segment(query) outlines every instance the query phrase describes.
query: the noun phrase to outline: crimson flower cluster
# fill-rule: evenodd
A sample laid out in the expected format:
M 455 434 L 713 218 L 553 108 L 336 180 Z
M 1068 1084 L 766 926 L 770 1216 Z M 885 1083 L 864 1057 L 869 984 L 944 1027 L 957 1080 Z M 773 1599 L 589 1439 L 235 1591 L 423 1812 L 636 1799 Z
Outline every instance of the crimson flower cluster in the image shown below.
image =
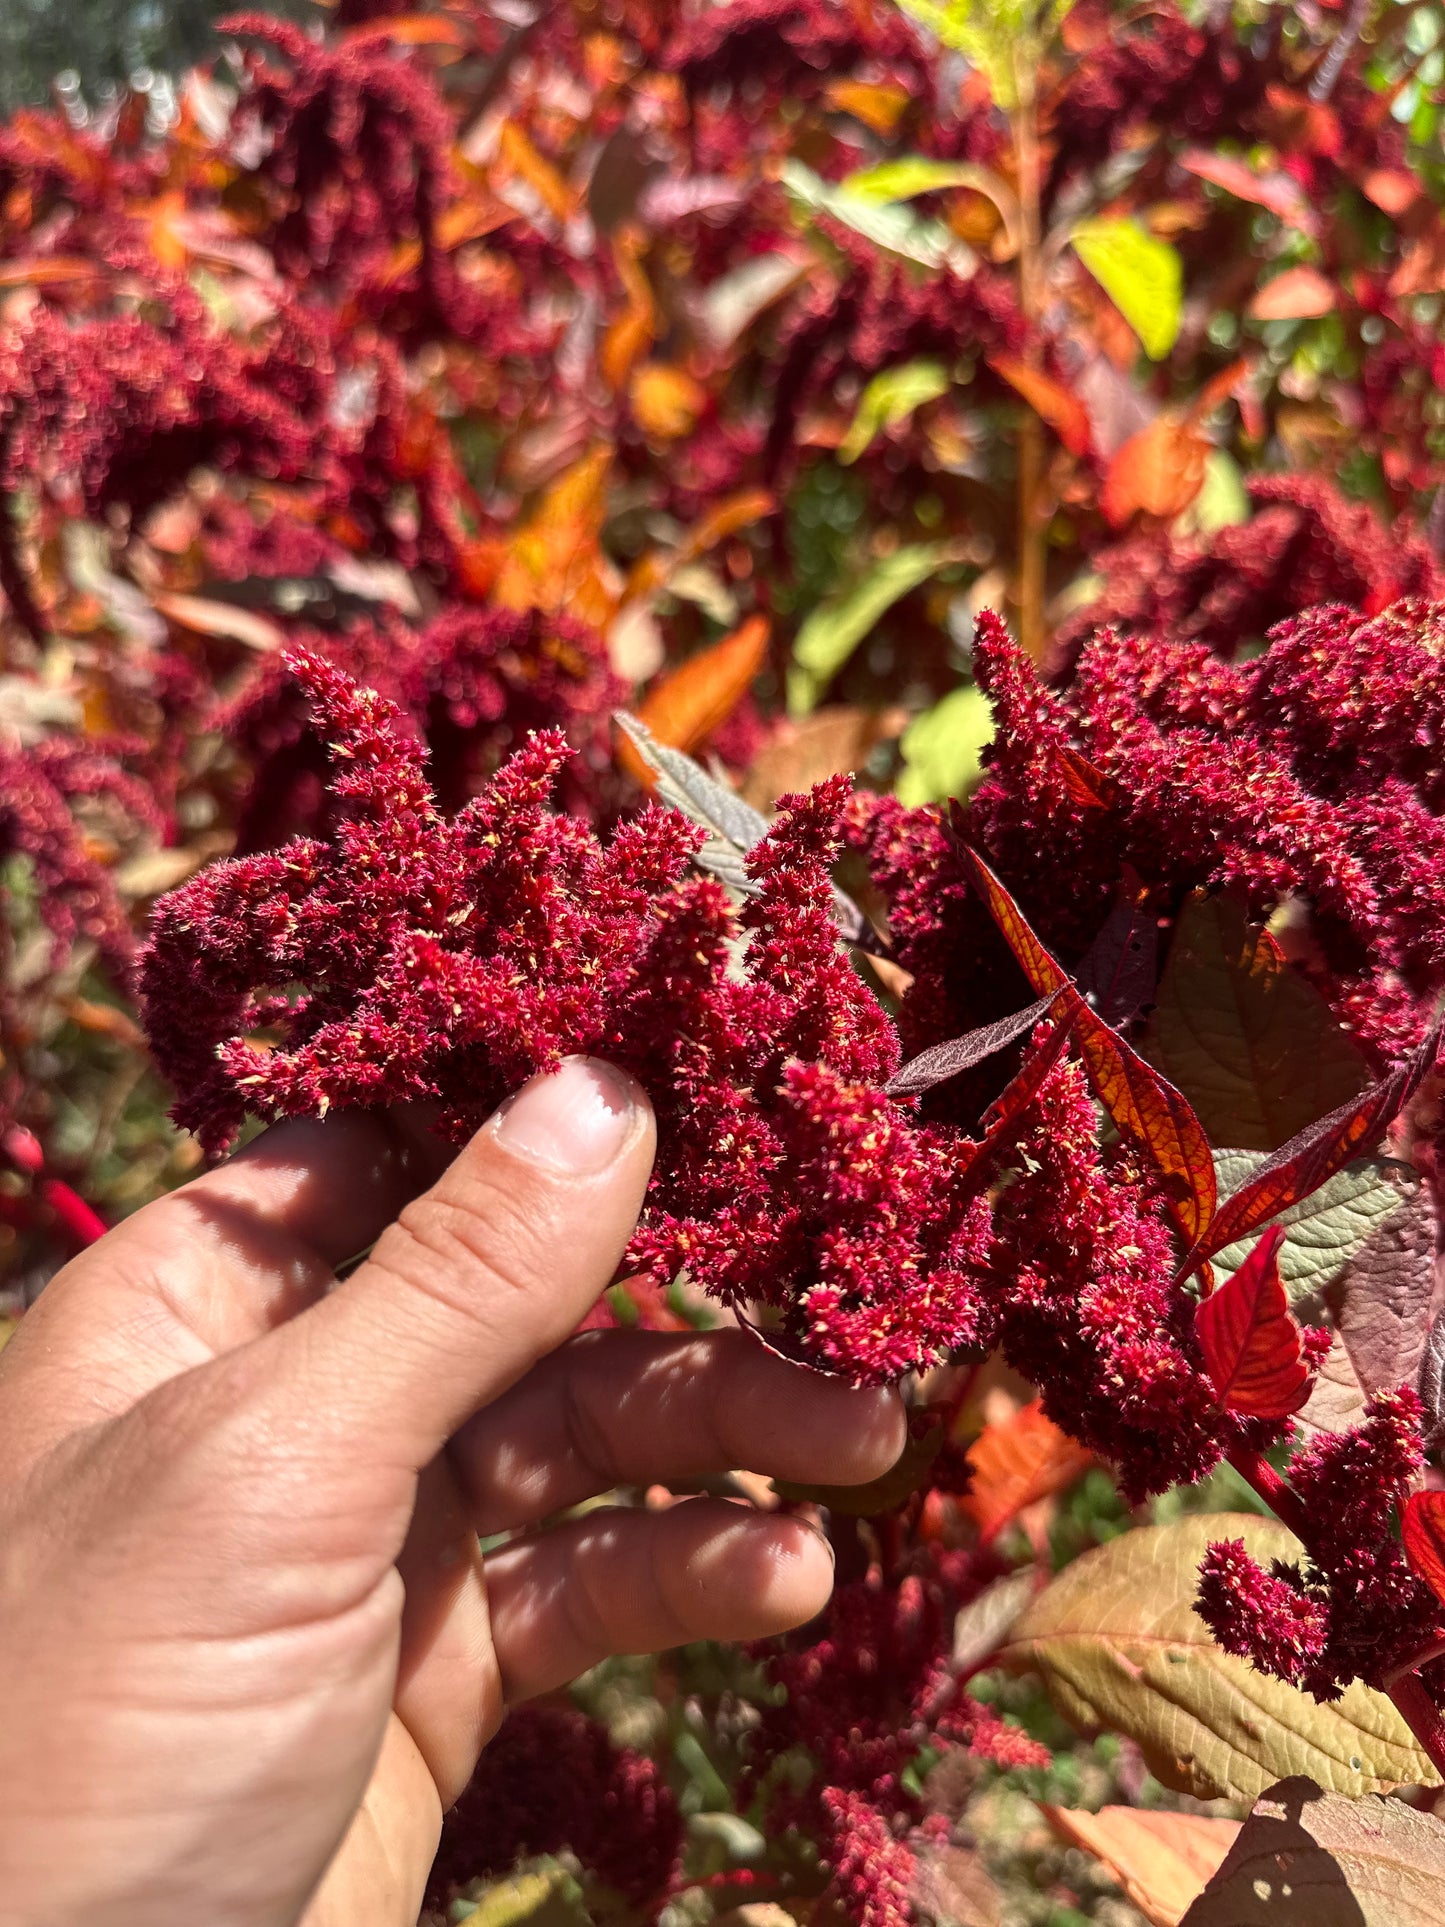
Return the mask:
M 443 1131 L 462 1139 L 511 1088 L 575 1050 L 606 1055 L 633 1072 L 652 1094 L 661 1130 L 657 1170 L 631 1259 L 661 1277 L 684 1265 L 700 1285 L 732 1304 L 770 1306 L 806 1355 L 860 1379 L 880 1380 L 983 1339 L 987 1329 L 976 1289 L 988 1236 L 988 1207 L 977 1186 L 956 1183 L 968 1151 L 956 1137 L 921 1128 L 879 1088 L 898 1064 L 895 1034 L 839 944 L 830 879 L 847 787 L 839 778 L 791 800 L 748 862 L 753 893 L 738 914 L 720 883 L 683 876 L 699 836 L 680 814 L 651 807 L 602 845 L 580 820 L 549 811 L 550 786 L 569 752 L 558 732 L 536 734 L 454 818 L 444 818 L 424 777 L 421 746 L 398 726 L 396 707 L 313 654 L 293 657 L 335 764 L 333 835 L 214 866 L 160 903 L 141 965 L 142 1000 L 157 1061 L 181 1094 L 175 1115 L 214 1150 L 227 1143 L 248 1111 L 266 1118 L 425 1097 L 440 1103 Z
M 744 1802 L 760 1790 L 769 1828 L 791 1828 L 815 1843 L 849 1917 L 863 1927 L 893 1927 L 908 1918 L 920 1844 L 949 1838 L 948 1817 L 929 1813 L 905 1775 L 926 1750 L 1008 1768 L 1049 1765 L 1048 1751 L 973 1699 L 949 1663 L 957 1609 L 979 1588 L 979 1574 L 967 1556 L 933 1550 L 928 1569 L 887 1584 L 876 1574 L 835 1591 L 824 1631 L 760 1647 L 771 1681 L 785 1691 L 778 1704 L 765 1708 L 749 1743 L 747 1773 L 739 1793 Z M 807 1763 L 801 1774 L 787 1771 L 788 1760 Z

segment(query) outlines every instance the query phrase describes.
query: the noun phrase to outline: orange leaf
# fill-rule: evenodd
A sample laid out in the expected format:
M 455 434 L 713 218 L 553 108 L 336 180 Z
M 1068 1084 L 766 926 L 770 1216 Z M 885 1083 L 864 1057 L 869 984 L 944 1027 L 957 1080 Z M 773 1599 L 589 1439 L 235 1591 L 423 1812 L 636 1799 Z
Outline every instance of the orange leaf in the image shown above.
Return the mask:
M 1318 221 L 1302 187 L 1292 176 L 1280 170 L 1260 175 L 1238 158 L 1193 148 L 1180 156 L 1180 165 L 1197 177 L 1220 187 L 1237 198 L 1262 206 L 1286 223 L 1312 235 L 1318 231 Z
M 633 365 L 652 343 L 656 325 L 656 309 L 651 287 L 641 265 L 641 256 L 645 248 L 645 238 L 637 229 L 627 228 L 616 237 L 613 251 L 617 272 L 627 296 L 627 307 L 607 328 L 599 352 L 599 364 L 604 377 L 615 392 L 622 388 Z
M 1036 994 L 1059 993 L 1059 1012 L 1074 1035 L 1097 1095 L 1120 1130 L 1148 1156 L 1160 1176 L 1174 1221 L 1190 1247 L 1203 1237 L 1213 1218 L 1217 1194 L 1214 1164 L 1207 1137 L 1185 1096 L 1165 1079 L 1092 1009 L 1033 931 L 1011 895 L 975 851 L 964 850 L 973 880 Z
M 108 271 L 103 263 L 76 256 L 54 256 L 42 258 L 31 257 L 0 264 L 0 288 L 20 286 L 53 286 L 106 278 Z
M 698 381 L 685 370 L 673 364 L 650 362 L 635 370 L 630 383 L 630 398 L 633 416 L 646 435 L 658 442 L 672 441 L 690 433 L 707 402 L 707 392 Z
M 1123 1888 L 1128 1899 L 1154 1927 L 1177 1927 L 1225 1858 L 1240 1831 L 1240 1822 L 1206 1815 L 1106 1806 L 1094 1813 L 1045 1805 L 1041 1811 L 1060 1838 L 1099 1859 Z
M 1301 1350 L 1300 1329 L 1290 1313 L 1278 1266 L 1278 1251 L 1285 1235 L 1282 1226 L 1268 1230 L 1231 1278 L 1197 1306 L 1195 1324 L 1207 1370 L 1224 1409 L 1252 1418 L 1281 1419 L 1299 1410 L 1309 1396 L 1310 1374 Z
M 1437 230 L 1410 243 L 1388 285 L 1388 293 L 1395 298 L 1445 291 L 1445 234 Z
M 974 1521 L 983 1540 L 991 1540 L 1029 1504 L 1067 1488 L 1093 1464 L 1093 1455 L 1046 1417 L 1037 1399 L 1002 1422 L 986 1425 L 967 1453 L 974 1474 L 969 1490 L 960 1501 L 960 1509 Z
M 564 226 L 576 210 L 576 197 L 555 167 L 533 145 L 526 135 L 514 122 L 504 121 L 500 130 L 499 143 L 500 157 L 511 174 L 530 186 L 556 221 Z
M 1170 520 L 1192 504 L 1204 481 L 1210 444 L 1190 426 L 1163 414 L 1127 440 L 1112 459 L 1103 487 L 1100 506 L 1114 527 L 1121 527 L 1137 512 Z
M 1411 1567 L 1441 1600 L 1445 1602 L 1445 1491 L 1427 1491 L 1412 1494 L 1402 1510 L 1401 1523 L 1403 1547 Z
M 638 716 L 660 743 L 690 753 L 701 746 L 732 712 L 757 675 L 767 656 L 770 626 L 766 618 L 755 614 L 729 635 L 685 661 L 656 684 L 641 707 Z M 636 778 L 651 788 L 656 776 L 623 738 L 619 740 L 619 758 Z
M 437 44 L 460 48 L 467 46 L 467 37 L 461 22 L 442 14 L 401 14 L 363 23 L 344 32 L 340 37 L 344 46 L 355 47 L 387 41 L 406 46 Z
M 1376 206 L 1393 217 L 1399 217 L 1420 198 L 1423 190 L 1420 180 L 1406 168 L 1381 168 L 1367 173 L 1360 182 L 1361 191 Z
M 850 113 L 876 134 L 885 138 L 893 132 L 909 103 L 910 96 L 904 88 L 886 83 L 870 83 L 840 79 L 827 89 L 826 102 L 831 109 Z
M 1261 320 L 1293 320 L 1319 318 L 1334 311 L 1337 305 L 1337 291 L 1330 281 L 1316 270 L 1307 266 L 1295 266 L 1274 277 L 1259 290 L 1249 304 L 1248 312 L 1251 317 Z
M 1255 1169 L 1248 1180 L 1228 1198 L 1185 1262 L 1189 1267 L 1259 1228 L 1284 1210 L 1310 1196 L 1357 1154 L 1368 1148 L 1392 1122 L 1435 1063 L 1442 1033 L 1438 1023 L 1413 1056 L 1374 1086 L 1301 1131 Z
M 1016 357 L 1001 355 L 988 358 L 988 365 L 1019 394 L 1055 432 L 1067 450 L 1077 457 L 1087 456 L 1092 446 L 1090 417 L 1082 401 L 1060 383 Z

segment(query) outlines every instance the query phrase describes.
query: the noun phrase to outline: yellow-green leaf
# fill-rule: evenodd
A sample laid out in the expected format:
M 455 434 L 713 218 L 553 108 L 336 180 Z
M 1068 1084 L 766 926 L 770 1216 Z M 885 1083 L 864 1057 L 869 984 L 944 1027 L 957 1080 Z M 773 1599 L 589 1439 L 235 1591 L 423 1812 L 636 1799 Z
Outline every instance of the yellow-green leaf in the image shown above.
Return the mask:
M 896 789 L 900 800 L 909 807 L 968 795 L 982 775 L 982 751 L 993 741 L 994 721 L 988 699 L 976 685 L 969 685 L 954 691 L 914 720 L 902 737 L 900 746 L 904 764 Z
M 827 683 L 890 607 L 944 565 L 955 553 L 948 542 L 903 546 L 876 564 L 850 592 L 815 609 L 804 622 L 796 640 L 788 680 L 788 708 L 794 717 L 808 713 Z
M 1182 265 L 1177 251 L 1169 244 L 1148 233 L 1136 220 L 1124 218 L 1091 220 L 1075 228 L 1071 237 L 1075 252 L 1135 332 L 1150 359 L 1159 360 L 1169 353 L 1177 338 L 1182 318 Z
M 891 203 L 909 199 L 921 194 L 961 186 L 976 186 L 981 178 L 998 181 L 975 163 L 943 161 L 915 155 L 884 162 L 848 175 L 841 183 L 841 191 L 853 197 L 876 203 Z
M 1182 1927 L 1441 1927 L 1445 1920 L 1445 1820 L 1397 1800 L 1345 1798 L 1298 1776 L 1275 1785 L 1256 1804 L 1225 1859 L 1183 1919 Z
M 1015 62 L 1035 68 L 1046 38 L 1068 13 L 1072 0 L 1054 0 L 1041 6 L 1037 0 L 898 0 L 900 8 L 932 32 L 942 44 L 959 52 L 984 73 L 997 104 L 1008 112 L 1019 104 Z
M 1085 1731 L 1106 1728 L 1136 1740 L 1155 1775 L 1172 1788 L 1206 1797 L 1256 1798 L 1281 1777 L 1306 1772 L 1327 1789 L 1356 1796 L 1413 1783 L 1439 1785 L 1439 1777 L 1387 1696 L 1357 1682 L 1329 1706 L 1221 1651 L 1194 1610 L 1200 1561 L 1211 1541 L 1240 1538 L 1260 1564 L 1300 1558 L 1300 1545 L 1279 1522 L 1249 1514 L 1190 1515 L 1171 1524 L 1131 1531 L 1078 1558 L 1024 1611 L 999 1659 L 1012 1670 L 1038 1670 L 1063 1715 Z
M 940 222 L 929 220 L 894 202 L 863 198 L 828 182 L 795 158 L 787 159 L 780 170 L 779 179 L 796 201 L 807 209 L 828 214 L 879 247 L 934 271 L 944 267 L 965 278 L 977 268 L 977 256 L 965 243 Z
M 845 465 L 855 462 L 882 430 L 897 425 L 921 405 L 946 393 L 950 385 L 950 375 L 940 362 L 919 359 L 879 373 L 869 381 L 860 398 L 856 414 L 838 450 L 838 460 Z

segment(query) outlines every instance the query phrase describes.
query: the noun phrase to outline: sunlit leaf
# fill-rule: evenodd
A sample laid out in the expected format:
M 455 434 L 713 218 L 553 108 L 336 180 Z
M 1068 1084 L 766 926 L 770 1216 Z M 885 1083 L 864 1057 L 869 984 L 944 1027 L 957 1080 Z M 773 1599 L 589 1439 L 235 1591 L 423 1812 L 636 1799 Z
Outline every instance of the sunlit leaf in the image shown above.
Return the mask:
M 634 370 L 629 385 L 629 395 L 634 418 L 645 434 L 655 442 L 670 442 L 690 433 L 707 404 L 707 391 L 687 370 L 672 364 L 649 362 Z
M 1220 1650 L 1195 1610 L 1199 1565 L 1211 1541 L 1242 1539 L 1249 1554 L 1268 1570 L 1273 1560 L 1297 1561 L 1303 1549 L 1283 1525 L 1255 1514 L 1193 1514 L 1166 1525 L 1133 1529 L 1076 1559 L 1023 1613 L 999 1659 L 1012 1670 L 1038 1669 L 1062 1714 L 1083 1731 L 1107 1728 L 1137 1741 L 1153 1773 L 1168 1786 L 1203 1797 L 1256 1798 L 1284 1773 L 1306 1770 L 1327 1788 L 1355 1796 L 1404 1784 L 1439 1784 L 1439 1776 L 1387 1696 L 1356 1681 L 1328 1705 Z
M 1312 1125 L 1268 1157 L 1223 1205 L 1189 1257 L 1194 1264 L 1255 1230 L 1314 1192 L 1382 1134 L 1435 1063 L 1441 1035 L 1437 1026 L 1413 1056 L 1368 1091 Z
M 1031 0 L 897 0 L 901 8 L 933 33 L 943 45 L 956 50 L 984 73 L 997 106 L 1009 112 L 1019 105 L 1017 61 L 1036 65 L 1044 43 L 1068 13 L 1072 0 L 1045 0 L 1042 6 Z
M 853 420 L 838 449 L 838 460 L 847 466 L 858 459 L 879 433 L 904 421 L 916 408 L 946 393 L 951 385 L 949 373 L 940 362 L 919 359 L 884 371 L 872 378 L 863 390 Z
M 1123 443 L 1109 464 L 1100 501 L 1105 514 L 1114 527 L 1121 527 L 1139 512 L 1169 521 L 1186 511 L 1195 500 L 1204 484 L 1211 445 L 1193 426 L 1170 415 L 1161 415 Z
M 1019 394 L 1054 431 L 1069 453 L 1082 457 L 1088 455 L 1092 446 L 1092 429 L 1089 413 L 1082 401 L 1061 383 L 1017 357 L 1005 355 L 988 357 L 988 365 Z
M 1225 1858 L 1240 1831 L 1240 1822 L 1216 1816 L 1108 1805 L 1094 1812 L 1044 1805 L 1042 1811 L 1059 1838 L 1099 1859 L 1152 1927 L 1178 1927 L 1187 1910 Z
M 1406 1555 L 1413 1570 L 1426 1582 L 1441 1601 L 1445 1603 L 1445 1491 L 1425 1491 L 1412 1494 L 1401 1511 L 1401 1535 Z
M 1180 155 L 1178 164 L 1198 178 L 1210 182 L 1236 197 L 1262 206 L 1286 223 L 1311 236 L 1318 231 L 1318 219 L 1303 189 L 1293 176 L 1280 169 L 1260 174 L 1239 158 L 1200 149 L 1189 149 Z
M 963 277 L 973 273 L 978 259 L 970 248 L 941 223 L 918 216 L 902 204 L 864 199 L 825 181 L 794 157 L 782 164 L 779 177 L 794 199 L 808 210 L 829 215 L 879 247 L 931 270 L 946 268 Z
M 893 133 L 909 104 L 910 96 L 905 88 L 889 83 L 876 83 L 842 79 L 830 83 L 825 97 L 830 107 L 851 114 L 875 133 L 885 137 Z
M 1266 1232 L 1238 1270 L 1197 1307 L 1195 1323 L 1208 1374 L 1225 1409 L 1250 1418 L 1279 1419 L 1295 1413 L 1309 1396 L 1309 1373 L 1301 1349 L 1299 1328 L 1290 1315 L 1277 1261 L 1284 1230 L 1277 1226 Z
M 791 715 L 806 714 L 814 705 L 819 694 L 890 607 L 946 564 L 956 552 L 951 544 L 942 542 L 903 546 L 876 563 L 863 580 L 842 597 L 819 606 L 807 617 L 795 641 L 788 687 L 788 705 Z
M 1090 220 L 1075 227 L 1070 237 L 1075 253 L 1131 326 L 1151 360 L 1159 360 L 1168 354 L 1177 339 L 1182 318 L 1183 287 L 1182 266 L 1178 253 L 1170 244 L 1154 237 L 1132 218 Z
M 1347 1927 L 1439 1927 L 1445 1872 L 1445 1821 L 1402 1800 L 1343 1797 L 1347 1790 L 1325 1791 L 1311 1778 L 1291 1777 L 1270 1788 L 1256 1804 L 1223 1861 L 1180 1927 Z
M 974 1522 L 984 1543 L 996 1537 L 1024 1508 L 1075 1483 L 1093 1464 L 1093 1454 L 1078 1444 L 1049 1419 L 1037 1399 L 998 1423 L 988 1424 L 969 1448 L 968 1458 L 974 1474 L 969 1488 L 959 1501 L 960 1507 Z
M 658 743 L 689 752 L 701 746 L 730 715 L 754 681 L 767 658 L 770 626 L 765 618 L 753 615 L 731 634 L 694 655 L 663 676 L 651 690 L 637 715 Z M 650 787 L 651 779 L 628 745 L 630 753 L 622 758 Z
M 983 774 L 982 754 L 994 737 L 993 711 L 982 689 L 971 684 L 953 691 L 910 723 L 899 744 L 904 766 L 895 785 L 898 797 L 911 808 L 931 802 L 968 796 Z
M 1256 320 L 1295 320 L 1317 318 L 1333 312 L 1338 304 L 1337 288 L 1324 276 L 1310 266 L 1300 265 L 1285 270 L 1265 283 L 1249 302 L 1248 314 Z

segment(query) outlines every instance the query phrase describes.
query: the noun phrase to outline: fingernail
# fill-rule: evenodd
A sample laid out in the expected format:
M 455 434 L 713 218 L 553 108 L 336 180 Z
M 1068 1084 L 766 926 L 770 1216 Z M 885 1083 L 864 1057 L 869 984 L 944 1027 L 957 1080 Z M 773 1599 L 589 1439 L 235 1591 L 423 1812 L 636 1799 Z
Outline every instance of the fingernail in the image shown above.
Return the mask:
M 598 1172 L 609 1166 L 620 1152 L 631 1131 L 634 1106 L 629 1084 L 609 1065 L 594 1059 L 576 1057 L 565 1060 L 557 1072 L 540 1074 L 500 1108 L 495 1127 L 496 1136 L 507 1149 L 565 1172 L 582 1174 Z

